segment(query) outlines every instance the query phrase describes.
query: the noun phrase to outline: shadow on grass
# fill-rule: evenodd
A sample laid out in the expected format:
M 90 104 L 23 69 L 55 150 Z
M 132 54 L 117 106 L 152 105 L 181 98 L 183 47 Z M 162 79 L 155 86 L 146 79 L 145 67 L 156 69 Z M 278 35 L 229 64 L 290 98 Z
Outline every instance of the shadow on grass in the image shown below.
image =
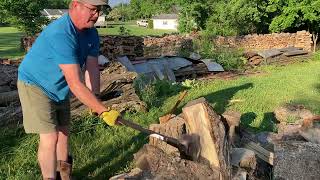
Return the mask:
M 212 93 L 205 96 L 206 99 L 210 104 L 214 104 L 214 110 L 220 114 L 223 114 L 227 108 L 229 102 L 235 94 L 239 91 L 251 88 L 253 87 L 253 84 L 251 83 L 247 83 L 242 85 L 229 88 L 217 91 L 217 92 Z
M 74 172 L 73 175 L 76 179 L 95 179 L 93 180 L 108 179 L 116 174 L 113 172 L 117 172 L 130 162 L 132 161 L 133 157 L 132 155 L 140 149 L 143 145 L 147 143 L 147 139 L 145 135 L 141 133 L 136 136 L 132 137 L 130 141 L 126 142 L 123 146 L 110 152 L 111 147 L 105 146 L 107 147 L 102 147 L 108 154 L 102 157 L 96 161 L 88 164 L 82 168 L 79 169 Z M 117 161 L 109 166 L 107 166 L 103 167 L 105 163 L 107 163 L 111 161 L 116 158 L 118 160 Z M 100 170 L 98 174 L 95 174 L 93 177 L 89 174 L 92 174 L 96 169 L 100 169 L 102 168 L 102 170 Z M 134 148 L 130 148 L 134 143 Z M 126 151 L 124 155 L 122 149 Z

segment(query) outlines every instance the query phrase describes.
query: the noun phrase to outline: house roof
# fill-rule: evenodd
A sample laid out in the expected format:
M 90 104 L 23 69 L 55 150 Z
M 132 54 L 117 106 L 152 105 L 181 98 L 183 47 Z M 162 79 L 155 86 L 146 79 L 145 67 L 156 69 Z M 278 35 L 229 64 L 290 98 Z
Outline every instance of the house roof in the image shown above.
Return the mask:
M 62 15 L 68 12 L 68 9 L 43 9 L 41 12 L 42 15 L 47 16 L 55 16 Z
M 159 14 L 161 15 L 153 16 L 152 19 L 178 19 L 178 15 L 176 14 Z

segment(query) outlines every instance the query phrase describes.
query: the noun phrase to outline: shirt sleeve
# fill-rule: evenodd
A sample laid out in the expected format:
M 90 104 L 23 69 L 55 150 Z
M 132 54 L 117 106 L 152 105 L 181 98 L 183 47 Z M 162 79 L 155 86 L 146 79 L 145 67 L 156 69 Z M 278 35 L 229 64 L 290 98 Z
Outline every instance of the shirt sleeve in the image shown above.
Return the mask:
M 51 45 L 51 47 L 53 54 L 54 60 L 55 60 L 57 64 L 79 64 L 78 56 L 77 54 L 78 44 L 76 38 L 74 38 L 70 35 L 67 35 L 63 33 L 57 33 L 57 34 L 49 36 L 48 38 Z
M 99 53 L 100 44 L 99 37 L 97 30 L 94 28 L 91 33 L 92 45 L 90 49 L 89 50 L 88 56 L 98 57 Z

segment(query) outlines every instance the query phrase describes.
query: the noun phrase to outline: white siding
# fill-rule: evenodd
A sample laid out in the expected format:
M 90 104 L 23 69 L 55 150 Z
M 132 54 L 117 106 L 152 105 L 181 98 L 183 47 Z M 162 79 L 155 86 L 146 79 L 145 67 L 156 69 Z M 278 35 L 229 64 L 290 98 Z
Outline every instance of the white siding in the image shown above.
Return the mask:
M 153 19 L 153 23 L 154 29 L 160 29 L 173 30 L 177 30 L 178 24 L 178 23 L 177 19 Z

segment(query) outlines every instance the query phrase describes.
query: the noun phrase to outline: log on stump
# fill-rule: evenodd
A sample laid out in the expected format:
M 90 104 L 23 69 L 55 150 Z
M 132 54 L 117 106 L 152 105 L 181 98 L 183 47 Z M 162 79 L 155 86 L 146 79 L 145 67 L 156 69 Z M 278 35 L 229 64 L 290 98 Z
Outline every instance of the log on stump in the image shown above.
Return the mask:
M 184 119 L 178 116 L 177 116 L 173 118 L 168 122 L 164 124 L 151 124 L 149 129 L 161 134 L 178 139 L 184 134 L 186 134 L 186 130 L 185 123 Z M 170 154 L 174 154 L 178 156 L 180 154 L 177 148 L 170 145 L 156 138 L 150 137 L 149 140 L 149 144 L 157 147 L 164 151 L 165 153 Z
M 208 161 L 212 169 L 220 170 L 220 179 L 229 179 L 231 176 L 230 170 L 229 153 L 230 147 L 226 133 L 225 122 L 222 122 L 221 117 L 217 114 L 214 111 L 207 101 L 203 97 L 198 99 L 190 102 L 183 108 L 183 114 L 186 121 L 187 128 L 190 134 L 196 134 L 200 136 L 200 150 L 201 148 L 200 158 L 203 162 Z

